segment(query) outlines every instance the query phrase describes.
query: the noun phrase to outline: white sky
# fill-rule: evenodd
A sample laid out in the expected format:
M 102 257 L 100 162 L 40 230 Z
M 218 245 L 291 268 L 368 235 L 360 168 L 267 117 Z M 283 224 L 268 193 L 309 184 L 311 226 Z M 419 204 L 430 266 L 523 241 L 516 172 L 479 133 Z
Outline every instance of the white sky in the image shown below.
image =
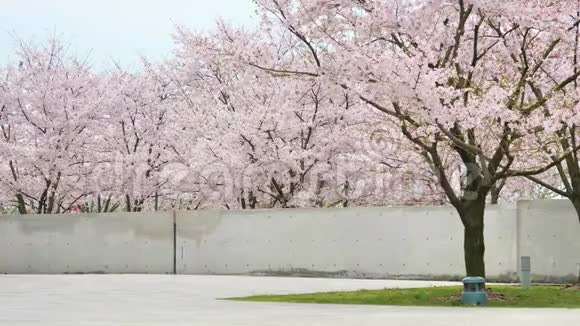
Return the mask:
M 174 23 L 182 24 L 196 30 L 207 30 L 213 28 L 216 17 L 221 17 L 236 24 L 253 25 L 255 21 L 253 0 L 0 0 L 0 64 L 14 60 L 15 37 L 40 42 L 55 34 L 68 43 L 76 53 L 83 56 L 89 55 L 94 66 L 107 65 L 114 59 L 126 67 L 134 67 L 139 61 L 139 53 L 156 61 L 169 55 L 172 48 L 171 34 L 174 30 Z

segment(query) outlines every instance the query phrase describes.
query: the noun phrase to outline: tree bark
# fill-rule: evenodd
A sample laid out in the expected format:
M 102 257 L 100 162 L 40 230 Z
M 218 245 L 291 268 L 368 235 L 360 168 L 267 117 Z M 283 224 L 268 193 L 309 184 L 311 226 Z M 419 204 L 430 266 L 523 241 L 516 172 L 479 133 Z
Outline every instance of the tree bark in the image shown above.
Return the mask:
M 571 201 L 576 211 L 579 221 L 580 223 L 580 196 L 575 196 L 574 198 L 570 198 Z
M 497 205 L 499 202 L 499 195 L 500 195 L 498 191 L 491 190 L 491 200 L 490 204 L 495 205 Z
M 478 276 L 485 277 L 485 265 L 484 258 L 485 250 L 483 230 L 484 230 L 483 226 L 466 226 L 464 230 L 464 247 L 466 271 L 466 276 Z
M 25 202 L 24 197 L 22 194 L 18 194 L 16 195 L 17 201 L 17 205 L 19 213 L 19 214 L 23 215 L 27 214 L 26 206 Z
M 130 196 L 127 194 L 126 193 L 125 198 L 126 208 L 127 212 L 132 212 Z
M 484 257 L 485 253 L 484 234 L 484 223 L 485 201 L 485 196 L 479 196 L 480 198 L 467 202 L 465 208 L 462 218 L 464 222 L 464 255 L 466 271 L 466 276 L 476 276 L 485 277 L 485 264 Z

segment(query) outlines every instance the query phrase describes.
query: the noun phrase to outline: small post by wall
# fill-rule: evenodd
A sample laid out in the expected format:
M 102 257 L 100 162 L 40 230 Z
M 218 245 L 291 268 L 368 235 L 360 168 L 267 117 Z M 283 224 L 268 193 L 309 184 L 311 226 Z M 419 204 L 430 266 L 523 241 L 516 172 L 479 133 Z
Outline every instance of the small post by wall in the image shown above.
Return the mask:
M 520 272 L 521 286 L 522 288 L 526 289 L 530 287 L 530 283 L 531 261 L 531 257 L 527 256 L 522 256 L 521 259 L 521 274 Z

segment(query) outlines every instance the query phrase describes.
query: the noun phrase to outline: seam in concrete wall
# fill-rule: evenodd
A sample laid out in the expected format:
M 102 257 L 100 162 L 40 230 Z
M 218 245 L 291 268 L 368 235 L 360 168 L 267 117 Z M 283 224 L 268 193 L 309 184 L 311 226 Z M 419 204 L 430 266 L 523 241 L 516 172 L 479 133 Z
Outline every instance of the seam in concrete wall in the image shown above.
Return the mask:
M 176 215 L 176 211 L 172 211 L 173 231 L 173 274 L 176 275 L 177 273 L 177 228 Z
M 520 278 L 521 258 L 522 254 L 521 250 L 522 226 L 522 214 L 523 216 L 522 207 L 522 202 L 521 200 L 518 204 L 516 212 L 516 259 L 515 274 L 516 272 L 518 276 L 518 280 Z

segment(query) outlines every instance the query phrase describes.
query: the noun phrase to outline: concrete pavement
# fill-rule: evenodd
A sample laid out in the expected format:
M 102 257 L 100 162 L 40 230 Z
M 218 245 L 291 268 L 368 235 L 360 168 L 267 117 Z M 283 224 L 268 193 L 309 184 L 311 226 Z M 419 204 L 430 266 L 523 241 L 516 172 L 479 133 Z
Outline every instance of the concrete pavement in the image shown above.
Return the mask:
M 109 325 L 138 326 L 165 325 L 252 326 L 339 325 L 431 325 L 513 326 L 580 325 L 580 310 L 560 309 L 485 309 L 323 305 L 260 303 L 221 301 L 215 298 L 244 296 L 256 294 L 279 294 L 347 290 L 417 287 L 458 284 L 445 282 L 279 278 L 220 276 L 125 275 L 124 275 L 0 275 L 0 325 L 20 326 L 29 325 L 65 326 L 80 325 L 94 326 Z

